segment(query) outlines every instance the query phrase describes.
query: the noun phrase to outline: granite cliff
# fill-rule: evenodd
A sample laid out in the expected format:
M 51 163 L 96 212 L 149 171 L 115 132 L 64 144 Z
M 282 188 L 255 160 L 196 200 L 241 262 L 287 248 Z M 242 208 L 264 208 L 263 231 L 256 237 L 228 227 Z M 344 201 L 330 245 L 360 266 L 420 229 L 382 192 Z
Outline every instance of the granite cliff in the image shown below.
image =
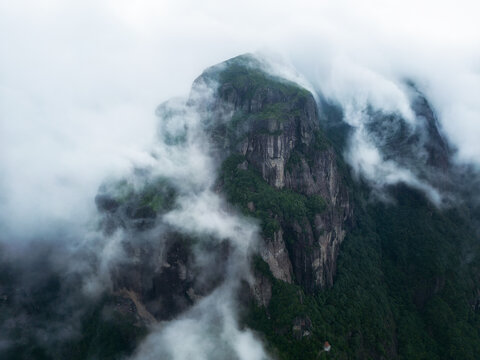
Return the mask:
M 344 170 L 333 148 L 322 132 L 315 100 L 311 93 L 297 84 L 269 74 L 258 60 L 247 55 L 238 57 L 208 69 L 196 80 L 194 87 L 205 82 L 216 87 L 215 98 L 209 108 L 212 118 L 207 120 L 206 126 L 215 144 L 215 148 L 223 162 L 218 189 L 225 192 L 228 200 L 244 209 L 245 214 L 259 218 L 262 222 L 264 244 L 261 255 L 275 277 L 286 282 L 296 282 L 309 291 L 332 285 L 336 269 L 336 259 L 347 229 L 352 220 L 352 204 L 346 183 Z

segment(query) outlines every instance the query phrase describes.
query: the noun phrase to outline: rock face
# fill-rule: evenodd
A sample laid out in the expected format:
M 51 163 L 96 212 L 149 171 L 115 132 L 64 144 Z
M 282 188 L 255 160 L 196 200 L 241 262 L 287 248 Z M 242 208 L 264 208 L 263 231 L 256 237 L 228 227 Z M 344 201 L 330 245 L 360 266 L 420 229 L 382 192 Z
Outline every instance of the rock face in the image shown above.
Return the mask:
M 199 269 L 192 252 L 188 239 L 174 232 L 170 232 L 162 234 L 164 246 L 159 249 L 157 244 L 150 242 L 126 242 L 126 250 L 129 260 L 125 263 L 120 263 L 115 267 L 112 275 L 114 291 L 122 296 L 136 299 L 137 309 L 144 309 L 143 314 L 140 310 L 138 313 L 147 324 L 154 320 L 170 320 L 193 305 L 196 301 L 209 293 L 223 280 L 223 272 L 215 273 L 210 273 L 206 279 L 199 279 L 200 274 L 206 274 Z M 219 269 L 225 269 L 228 247 L 211 250 Z
M 289 283 L 292 283 L 292 275 L 293 271 L 287 248 L 285 242 L 283 238 L 283 230 L 281 229 L 273 233 L 273 239 L 269 239 L 269 241 L 265 243 L 261 252 L 261 256 L 264 261 L 269 265 L 270 270 L 275 278 L 282 280 Z
M 263 239 L 259 253 L 274 278 L 289 283 L 297 283 L 310 292 L 333 284 L 339 248 L 352 217 L 351 201 L 337 157 L 321 131 L 315 99 L 308 91 L 291 82 L 272 76 L 265 72 L 258 61 L 248 56 L 242 56 L 209 69 L 195 81 L 188 104 L 205 110 L 203 125 L 213 144 L 213 154 L 222 165 L 219 172 L 219 191 L 223 191 L 230 202 L 241 207 L 247 215 L 260 219 Z M 215 260 L 218 271 L 210 272 L 200 268 L 192 252 L 192 241 L 162 225 L 162 215 L 170 211 L 175 201 L 175 189 L 166 178 L 151 181 L 138 193 L 128 183 L 121 181 L 101 189 L 96 199 L 97 206 L 104 215 L 103 227 L 108 236 L 115 236 L 116 229 L 121 229 L 126 236 L 122 245 L 128 260 L 124 263 L 119 263 L 113 271 L 113 291 L 130 302 L 145 323 L 172 318 L 186 309 L 221 283 L 229 251 L 228 246 L 205 249 Z M 272 295 L 270 277 L 255 270 L 255 279 L 252 292 L 258 303 L 267 306 Z M 205 103 L 205 96 L 195 96 L 215 88 L 210 103 Z M 195 103 L 200 98 L 202 103 Z
M 339 247 L 345 236 L 346 227 L 352 216 L 351 201 L 335 153 L 321 131 L 315 98 L 308 91 L 295 84 L 266 73 L 259 62 L 248 56 L 241 56 L 209 69 L 195 82 L 196 86 L 203 83 L 219 85 L 210 111 L 215 115 L 207 124 L 220 154 L 240 159 L 234 174 L 224 175 L 237 177 L 242 175 L 236 172 L 248 171 L 257 174 L 274 190 L 290 198 L 280 203 L 278 211 L 266 208 L 258 210 L 258 201 L 249 201 L 245 208 L 255 216 L 257 211 L 265 210 L 268 214 L 261 221 L 273 220 L 278 225 L 270 232 L 264 231 L 265 245 L 260 255 L 268 264 L 273 275 L 278 279 L 288 282 L 295 281 L 309 291 L 333 284 Z M 285 209 L 297 201 L 306 203 L 308 209 L 305 214 L 297 211 L 289 214 Z M 241 193 L 250 191 L 240 185 L 233 190 Z M 242 200 L 229 196 L 229 200 L 241 204 Z M 317 200 L 317 206 L 308 207 L 308 203 Z
M 120 260 L 111 268 L 112 290 L 113 294 L 130 305 L 136 315 L 145 326 L 157 321 L 170 320 L 193 305 L 197 300 L 207 295 L 221 283 L 226 270 L 229 248 L 227 242 L 217 245 L 206 239 L 199 245 L 195 245 L 193 239 L 172 229 L 162 222 L 162 215 L 170 210 L 176 196 L 174 188 L 164 179 L 157 179 L 146 185 L 139 191 L 135 191 L 123 181 L 103 186 L 96 198 L 97 207 L 103 215 L 102 227 L 107 237 L 116 237 L 118 229 L 122 231 L 121 246 L 125 254 L 124 260 Z M 194 253 L 194 246 L 197 253 L 203 252 L 208 253 L 217 271 L 211 271 L 209 265 L 198 263 Z

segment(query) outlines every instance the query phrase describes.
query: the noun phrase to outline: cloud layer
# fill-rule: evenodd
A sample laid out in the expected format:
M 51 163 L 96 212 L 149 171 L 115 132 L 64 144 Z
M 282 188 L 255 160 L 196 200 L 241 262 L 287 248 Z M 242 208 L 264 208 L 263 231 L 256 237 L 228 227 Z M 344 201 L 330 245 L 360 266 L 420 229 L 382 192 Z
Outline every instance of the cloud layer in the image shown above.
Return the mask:
M 156 174 L 169 177 L 182 183 L 183 192 L 177 209 L 164 218 L 168 225 L 186 232 L 200 233 L 231 241 L 239 260 L 233 262 L 227 282 L 176 321 L 155 329 L 138 351 L 138 357 L 161 353 L 175 359 L 192 358 L 188 347 L 176 340 L 181 332 L 184 341 L 204 351 L 204 358 L 222 358 L 225 352 L 236 352 L 238 359 L 261 359 L 265 357 L 261 344 L 247 331 L 238 328 L 233 293 L 241 280 L 245 280 L 247 257 L 256 237 L 254 225 L 225 211 L 223 201 L 211 190 L 215 169 L 202 142 L 193 142 L 178 152 L 155 142 L 158 135 L 183 133 L 186 119 L 191 132 L 199 125 L 194 115 L 182 114 L 181 121 L 163 122 L 159 131 L 155 114 L 157 105 L 174 96 L 188 94 L 192 82 L 206 67 L 242 53 L 260 51 L 278 64 L 274 70 L 318 91 L 345 108 L 345 121 L 356 128 L 347 157 L 355 169 L 378 186 L 404 181 L 428 193 L 432 200 L 439 202 L 439 194 L 409 171 L 384 158 L 365 130 L 365 109 L 369 106 L 381 111 L 400 114 L 414 127 L 415 122 L 403 84 L 404 79 L 412 79 L 433 104 L 445 135 L 458 148 L 457 161 L 480 163 L 480 30 L 478 22 L 479 5 L 474 1 L 404 1 L 395 3 L 376 0 L 356 1 L 245 1 L 234 4 L 222 1 L 141 1 L 88 0 L 76 3 L 57 0 L 23 1 L 0 1 L 0 210 L 0 243 L 8 243 L 16 259 L 30 240 L 51 241 L 60 255 L 77 251 L 100 254 L 95 268 L 82 261 L 68 264 L 55 258 L 48 267 L 84 276 L 86 292 L 95 293 L 107 286 L 110 263 L 121 256 L 122 233 L 107 240 L 90 228 L 96 217 L 93 199 L 102 180 L 128 174 L 136 167 L 148 167 Z M 198 338 L 198 328 L 209 330 L 207 340 Z M 27 271 L 33 262 L 24 256 Z
M 439 120 L 451 140 L 459 149 L 458 158 L 474 162 L 479 159 L 480 109 L 480 32 L 476 16 L 478 6 L 475 1 L 447 2 L 430 1 L 393 3 L 379 1 L 299 2 L 247 1 L 240 4 L 211 1 L 199 3 L 191 1 L 85 1 L 78 4 L 56 0 L 5 2 L 0 3 L 0 155 L 1 189 L 0 224 L 14 232 L 27 228 L 47 228 L 50 221 L 68 221 L 72 218 L 85 217 L 91 207 L 90 201 L 99 183 L 108 173 L 128 171 L 133 161 L 141 161 L 153 137 L 155 122 L 153 111 L 157 104 L 174 95 L 186 94 L 192 81 L 205 67 L 241 53 L 260 50 L 279 56 L 292 65 L 314 86 L 343 104 L 351 100 L 372 102 L 380 107 L 408 112 L 397 86 L 405 76 L 414 79 L 434 104 L 439 114 Z

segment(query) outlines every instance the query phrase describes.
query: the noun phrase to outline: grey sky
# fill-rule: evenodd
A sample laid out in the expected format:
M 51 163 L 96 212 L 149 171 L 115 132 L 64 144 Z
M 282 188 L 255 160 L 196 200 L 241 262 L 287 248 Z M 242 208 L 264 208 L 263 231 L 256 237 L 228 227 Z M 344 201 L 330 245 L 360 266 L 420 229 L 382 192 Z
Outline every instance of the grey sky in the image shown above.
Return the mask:
M 0 216 L 0 225 L 24 229 L 47 226 L 50 220 L 60 221 L 86 216 L 93 205 L 92 199 L 99 183 L 105 176 L 126 171 L 136 162 L 142 162 L 155 134 L 154 109 L 158 104 L 172 96 L 187 94 L 192 81 L 205 67 L 244 52 L 265 51 L 290 63 L 316 87 L 343 103 L 355 98 L 379 103 L 388 108 L 401 108 L 401 101 L 395 91 L 398 81 L 405 76 L 415 79 L 431 99 L 439 112 L 441 122 L 450 138 L 459 148 L 460 160 L 475 160 L 480 158 L 480 28 L 477 18 L 480 8 L 475 1 L 250 1 L 234 2 L 218 1 L 149 1 L 89 0 L 80 2 L 55 0 L 23 1 L 0 0 Z

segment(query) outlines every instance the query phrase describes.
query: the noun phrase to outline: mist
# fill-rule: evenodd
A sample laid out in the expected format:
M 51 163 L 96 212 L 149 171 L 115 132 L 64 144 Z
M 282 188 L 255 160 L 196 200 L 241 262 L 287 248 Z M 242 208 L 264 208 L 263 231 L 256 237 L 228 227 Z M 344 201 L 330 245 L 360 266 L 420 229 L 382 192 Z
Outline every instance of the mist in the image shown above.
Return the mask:
M 377 1 L 369 1 L 359 4 L 349 1 L 336 2 L 264 3 L 260 6 L 248 1 L 240 6 L 214 1 L 198 4 L 187 1 L 136 2 L 88 1 L 73 5 L 54 0 L 36 2 L 22 1 L 1 3 L 0 117 L 1 224 L 12 235 L 24 229 L 23 238 L 32 229 L 48 229 L 51 222 L 85 219 L 93 208 L 91 202 L 99 183 L 109 174 L 127 172 L 135 161 L 141 160 L 153 140 L 155 121 L 154 110 L 159 103 L 171 97 L 188 93 L 191 82 L 206 67 L 241 53 L 261 51 L 291 65 L 315 88 L 342 104 L 351 102 L 370 103 L 385 110 L 409 113 L 398 85 L 406 77 L 413 79 L 434 105 L 441 125 L 450 140 L 458 149 L 457 158 L 463 162 L 478 162 L 480 152 L 477 136 L 480 132 L 478 95 L 480 88 L 480 32 L 474 15 L 478 9 L 474 2 L 464 1 L 460 3 L 434 2 L 387 4 Z
M 184 112 L 185 100 L 194 79 L 207 67 L 248 51 L 261 55 L 274 73 L 287 77 L 344 109 L 344 121 L 355 129 L 344 156 L 354 171 L 379 190 L 402 181 L 426 193 L 431 201 L 441 205 L 443 194 L 418 174 L 382 154 L 378 143 L 365 129 L 368 122 L 367 109 L 400 116 L 414 129 L 418 126 L 404 81 L 410 79 L 433 105 L 443 136 L 453 145 L 455 163 L 480 167 L 480 28 L 477 17 L 479 4 L 467 0 L 454 3 L 436 1 L 388 3 L 380 1 L 295 2 L 249 1 L 236 5 L 214 0 L 200 3 L 189 1 L 84 1 L 77 4 L 57 0 L 0 2 L 0 202 L 0 240 L 4 260 L 18 264 L 26 287 L 42 253 L 36 255 L 31 244 L 47 245 L 52 255 L 41 262 L 45 276 L 62 272 L 81 279 L 82 286 L 68 298 L 64 313 L 85 299 L 93 299 L 110 287 L 110 270 L 126 258 L 120 243 L 129 236 L 121 231 L 107 237 L 98 230 L 99 215 L 93 199 L 105 179 L 128 177 L 137 169 L 147 169 L 152 176 L 166 176 L 176 183 L 180 194 L 174 210 L 164 216 L 164 225 L 186 234 L 197 233 L 220 242 L 229 241 L 237 258 L 221 286 L 173 322 L 156 325 L 134 356 L 139 359 L 156 353 L 175 359 L 192 358 L 185 345 L 175 341 L 179 333 L 206 358 L 221 358 L 226 353 L 235 353 L 239 359 L 262 359 L 266 357 L 260 341 L 250 331 L 239 328 L 234 295 L 243 281 L 249 282 L 248 260 L 258 240 L 256 224 L 232 212 L 213 188 L 218 165 L 211 157 L 206 139 L 173 150 L 161 141 L 164 133 L 181 134 L 187 121 L 189 134 L 200 132 L 199 114 Z M 171 98 L 181 121 L 166 121 L 157 110 L 158 105 Z M 198 339 L 198 328 L 211 330 L 207 341 Z M 72 316 L 69 336 L 78 331 Z M 63 314 L 58 321 L 58 330 L 66 325 Z M 198 262 L 205 255 L 198 251 Z

